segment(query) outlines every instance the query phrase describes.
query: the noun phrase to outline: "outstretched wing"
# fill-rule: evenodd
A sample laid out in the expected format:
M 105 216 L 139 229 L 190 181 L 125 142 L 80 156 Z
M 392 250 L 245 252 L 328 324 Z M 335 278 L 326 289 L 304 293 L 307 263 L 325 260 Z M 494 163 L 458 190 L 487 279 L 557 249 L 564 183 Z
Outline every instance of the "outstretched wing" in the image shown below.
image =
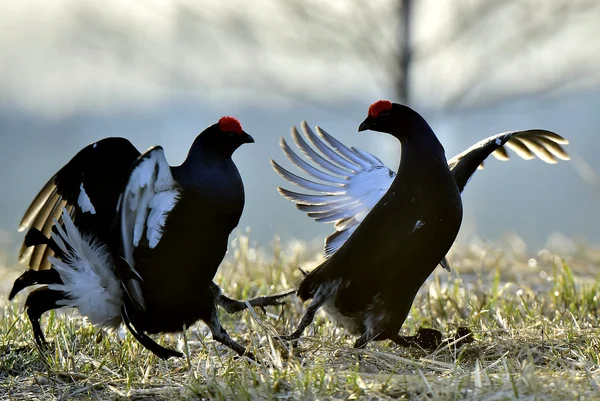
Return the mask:
M 506 148 L 513 150 L 520 157 L 527 160 L 537 157 L 546 163 L 555 164 L 558 159 L 567 160 L 571 159 L 566 152 L 560 145 L 567 145 L 568 141 L 556 133 L 547 130 L 533 129 L 532 130 L 514 131 L 498 134 L 487 138 L 477 143 L 451 159 L 448 163 L 458 187 L 461 192 L 477 168 L 483 168 L 484 160 L 491 154 L 500 160 L 509 160 L 509 155 Z
M 171 169 L 165 158 L 163 148 L 159 146 L 154 146 L 141 155 L 132 167 L 126 186 L 119 203 L 120 227 L 123 258 L 135 275 L 125 281 L 125 286 L 130 298 L 142 309 L 144 304 L 139 282 L 140 278 L 135 269 L 134 250 L 142 243 L 152 249 L 156 247 L 160 241 L 167 214 L 172 210 L 181 195 L 178 186 L 171 173 Z
M 288 171 L 271 159 L 272 166 L 277 173 L 291 183 L 314 193 L 296 192 L 279 187 L 278 191 L 286 198 L 294 202 L 297 208 L 305 212 L 316 221 L 327 223 L 333 223 L 336 231 L 325 239 L 325 257 L 329 257 L 341 247 L 389 188 L 395 176 L 394 172 L 387 167 L 377 158 L 371 154 L 356 148 L 349 148 L 317 126 L 315 134 L 304 120 L 301 125 L 304 136 L 299 133 L 295 126 L 292 129 L 292 137 L 295 144 L 312 164 L 305 161 L 291 149 L 285 140 L 281 138 L 281 146 L 288 159 L 301 170 L 321 182 L 305 179 Z
M 19 261 L 23 263 L 29 261 L 30 269 L 41 270 L 51 268 L 47 258 L 53 254 L 50 248 L 36 240 L 38 231 L 42 232 L 47 239 L 50 235 L 56 218 L 61 224 L 64 207 L 82 233 L 93 232 L 100 242 L 111 244 L 114 239 L 111 224 L 115 221 L 118 198 L 128 178 L 130 167 L 139 155 L 139 151 L 125 138 L 113 137 L 101 140 L 87 146 L 79 152 L 48 181 L 34 199 L 26 211 L 19 225 L 19 231 L 28 230 L 20 250 Z

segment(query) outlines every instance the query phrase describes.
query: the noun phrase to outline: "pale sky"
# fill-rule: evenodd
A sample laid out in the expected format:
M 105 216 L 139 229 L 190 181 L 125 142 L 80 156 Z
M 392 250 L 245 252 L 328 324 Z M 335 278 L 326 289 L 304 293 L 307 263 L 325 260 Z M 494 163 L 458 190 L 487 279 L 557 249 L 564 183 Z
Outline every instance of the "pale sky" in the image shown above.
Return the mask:
M 393 1 L 314 0 L 301 2 L 308 8 L 306 20 L 290 17 L 293 9 L 281 5 L 299 3 L 268 0 L 191 1 L 73 0 L 35 1 L 0 0 L 0 108 L 18 109 L 35 114 L 57 117 L 83 112 L 102 113 L 128 108 L 142 109 L 180 98 L 224 99 L 240 91 L 253 102 L 264 102 L 265 88 L 323 102 L 354 98 L 392 97 L 393 93 L 385 73 L 387 64 L 393 57 L 396 36 Z M 477 105 L 481 99 L 543 90 L 567 84 L 585 88 L 599 84 L 600 46 L 599 34 L 600 6 L 585 6 L 590 0 L 561 1 L 525 0 L 505 3 L 487 17 L 471 17 L 473 8 L 496 1 L 439 0 L 415 0 L 414 23 L 415 63 L 412 72 L 415 101 L 433 107 L 442 106 L 467 87 L 471 88 L 464 100 L 466 105 Z M 465 35 L 453 35 L 454 31 L 466 31 Z

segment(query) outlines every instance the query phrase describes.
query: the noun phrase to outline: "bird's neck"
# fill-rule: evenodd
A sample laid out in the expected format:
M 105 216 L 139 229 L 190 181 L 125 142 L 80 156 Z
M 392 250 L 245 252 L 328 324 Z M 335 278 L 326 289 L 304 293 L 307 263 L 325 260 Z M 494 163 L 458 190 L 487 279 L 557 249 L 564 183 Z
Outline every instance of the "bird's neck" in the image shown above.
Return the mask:
M 431 129 L 426 130 L 422 130 L 417 134 L 405 137 L 401 141 L 401 154 L 400 165 L 398 171 L 411 172 L 417 170 L 423 171 L 438 166 L 447 169 L 447 163 L 445 155 L 445 151 L 442 145 Z
M 216 186 L 225 185 L 227 181 L 231 179 L 230 175 L 233 174 L 233 180 L 239 175 L 236 167 L 230 155 L 225 155 L 212 152 L 210 148 L 208 151 L 200 147 L 192 147 L 185 161 L 180 165 L 172 168 L 172 173 L 175 179 L 180 185 L 194 187 L 201 189 L 207 186 L 212 188 Z

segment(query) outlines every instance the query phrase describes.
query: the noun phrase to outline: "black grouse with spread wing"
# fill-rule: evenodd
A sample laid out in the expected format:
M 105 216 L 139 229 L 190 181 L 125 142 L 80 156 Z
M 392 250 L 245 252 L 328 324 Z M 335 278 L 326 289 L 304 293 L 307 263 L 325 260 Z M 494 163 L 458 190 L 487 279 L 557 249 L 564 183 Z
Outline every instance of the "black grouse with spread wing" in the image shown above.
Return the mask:
M 542 129 L 502 133 L 485 139 L 447 162 L 443 147 L 428 124 L 417 112 L 406 106 L 385 101 L 378 101 L 370 106 L 368 116 L 360 125 L 359 131 L 370 130 L 388 133 L 401 141 L 401 157 L 398 172 L 394 173 L 376 157 L 360 149 L 347 147 L 318 127 L 316 135 L 303 121 L 304 139 L 294 127 L 292 135 L 297 146 L 314 165 L 308 163 L 291 150 L 283 139 L 281 145 L 288 159 L 300 169 L 321 182 L 305 179 L 288 171 L 272 160 L 275 171 L 288 181 L 314 193 L 302 193 L 279 188 L 280 193 L 316 221 L 333 224 L 336 230 L 325 242 L 325 261 L 305 276 L 297 291 L 302 300 L 312 299 L 296 331 L 285 338 L 297 339 L 312 321 L 317 310 L 322 307 L 330 316 L 358 338 L 354 347 L 362 347 L 372 340 L 391 340 L 400 345 L 409 345 L 413 340 L 399 335 L 399 331 L 421 286 L 438 264 L 448 268 L 445 258 L 459 231 L 463 215 L 461 193 L 468 180 L 490 154 L 504 160 L 508 158 L 505 146 L 526 159 L 538 157 L 549 163 L 556 163 L 557 158 L 568 160 L 568 156 L 559 145 L 569 143 L 557 134 Z
M 9 299 L 29 285 L 46 284 L 30 293 L 25 304 L 37 342 L 41 347 L 46 343 L 38 320 L 45 311 L 62 307 L 74 307 L 94 325 L 115 329 L 123 322 L 140 343 L 163 359 L 183 354 L 158 345 L 147 334 L 177 332 L 199 320 L 208 324 L 214 338 L 243 356 L 245 348 L 233 340 L 220 324 L 217 312 L 217 304 L 231 313 L 247 308 L 245 303 L 226 297 L 212 280 L 227 250 L 229 233 L 238 225 L 245 203 L 244 189 L 241 177 L 231 157 L 238 146 L 254 142 L 234 117 L 224 117 L 196 137 L 184 162 L 175 168 L 168 165 L 162 147 L 155 145 L 142 154 L 125 138 L 107 138 L 85 147 L 43 187 L 26 212 L 19 229 L 28 229 L 21 251 L 21 261 L 29 261 L 29 269 L 15 281 Z M 279 304 L 286 293 L 249 300 L 250 305 L 260 307 Z

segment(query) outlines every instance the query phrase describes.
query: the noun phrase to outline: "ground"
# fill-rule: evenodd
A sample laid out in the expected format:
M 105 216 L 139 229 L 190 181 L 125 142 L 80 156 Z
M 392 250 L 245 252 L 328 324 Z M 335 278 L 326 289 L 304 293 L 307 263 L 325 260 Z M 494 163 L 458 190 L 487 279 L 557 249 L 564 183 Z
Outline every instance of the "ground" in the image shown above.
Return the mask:
M 245 311 L 233 316 L 221 313 L 223 324 L 233 337 L 247 345 L 264 363 L 260 365 L 236 357 L 227 349 L 213 341 L 202 322 L 190 328 L 185 335 L 154 336 L 159 342 L 185 351 L 186 358 L 161 361 L 145 350 L 125 331 L 106 333 L 87 324 L 74 312 L 50 313 L 41 322 L 51 344 L 51 351 L 42 355 L 34 345 L 29 323 L 22 309 L 24 295 L 11 303 L 5 302 L 10 286 L 23 267 L 4 268 L 0 274 L 0 302 L 4 308 L 0 318 L 0 399 L 60 400 L 181 399 L 249 400 L 254 399 L 288 400 L 395 399 L 434 400 L 585 400 L 600 399 L 599 281 L 600 249 L 572 244 L 559 252 L 526 250 L 518 241 L 511 240 L 492 244 L 455 246 L 450 254 L 451 274 L 439 268 L 421 289 L 402 331 L 408 335 L 420 327 L 434 327 L 451 337 L 458 326 L 467 326 L 474 332 L 475 341 L 458 349 L 452 344 L 431 352 L 403 349 L 387 342 L 371 344 L 364 350 L 353 350 L 354 339 L 320 313 L 294 352 L 273 337 L 278 334 L 288 334 L 299 320 L 304 305 L 293 296 L 284 307 L 271 307 L 266 311 Z M 240 299 L 277 292 L 297 285 L 301 278 L 298 266 L 308 267 L 318 259 L 319 250 L 298 245 L 274 243 L 274 253 L 265 255 L 252 246 L 247 237 L 241 236 L 235 242 L 217 277 L 226 294 Z

